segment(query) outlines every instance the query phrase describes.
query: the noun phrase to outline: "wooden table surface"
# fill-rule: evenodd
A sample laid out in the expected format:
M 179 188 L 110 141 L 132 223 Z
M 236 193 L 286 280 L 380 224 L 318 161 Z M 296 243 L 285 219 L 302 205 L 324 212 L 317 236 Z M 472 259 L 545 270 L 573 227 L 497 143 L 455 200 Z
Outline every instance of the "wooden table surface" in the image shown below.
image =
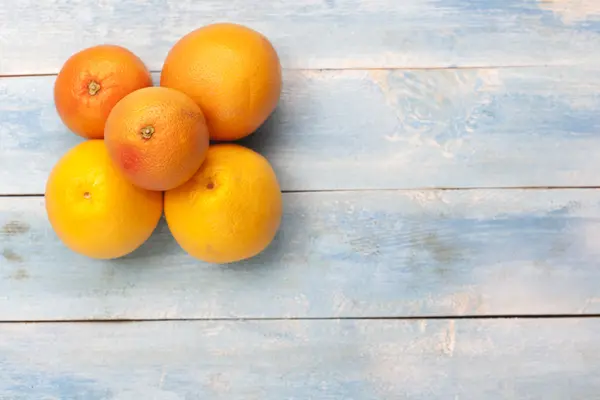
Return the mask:
M 57 0 L 0 2 L 0 399 L 170 400 L 213 399 L 599 399 L 600 383 L 600 190 L 600 73 L 600 0 L 147 0 Z M 43 193 L 48 172 L 61 155 L 81 140 L 64 128 L 54 109 L 52 94 L 55 77 L 65 59 L 82 48 L 101 43 L 122 44 L 138 54 L 157 76 L 169 47 L 184 34 L 207 23 L 224 20 L 247 24 L 271 38 L 284 65 L 284 89 L 279 109 L 256 134 L 242 142 L 270 158 L 284 190 L 285 215 L 276 241 L 256 259 L 228 266 L 205 265 L 192 259 L 177 246 L 163 222 L 142 249 L 119 261 L 93 261 L 68 251 L 57 239 L 45 216 Z

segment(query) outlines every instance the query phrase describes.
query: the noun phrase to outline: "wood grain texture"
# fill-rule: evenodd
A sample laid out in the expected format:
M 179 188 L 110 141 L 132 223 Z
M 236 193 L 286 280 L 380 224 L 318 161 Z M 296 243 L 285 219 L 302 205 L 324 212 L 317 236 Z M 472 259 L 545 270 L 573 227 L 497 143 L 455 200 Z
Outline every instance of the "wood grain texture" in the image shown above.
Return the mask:
M 113 43 L 126 46 L 137 54 L 154 70 L 159 70 L 170 47 L 183 35 L 206 24 L 219 21 L 231 21 L 245 24 L 262 32 L 274 42 L 285 67 L 312 69 L 473 66 L 546 65 L 551 64 L 598 63 L 600 43 L 600 12 L 597 0 L 404 0 L 314 0 L 306 1 L 284 0 L 237 0 L 224 2 L 220 0 L 105 0 L 94 3 L 82 0 L 27 0 L 0 7 L 0 74 L 41 74 L 56 73 L 67 58 L 80 49 L 101 43 Z
M 96 400 L 162 399 L 166 400 L 235 399 L 254 400 L 307 399 L 346 399 L 361 400 L 384 399 L 517 399 L 580 400 L 596 398 L 600 385 L 600 346 L 597 337 L 600 320 L 537 320 L 335 321 L 188 322 L 65 324 L 18 324 L 0 325 L 0 367 L 0 397 L 15 400 L 27 399 Z
M 133 255 L 117 261 L 94 261 L 70 252 L 58 241 L 48 223 L 41 198 L 0 198 L 0 320 L 137 319 L 292 317 L 371 317 L 386 316 L 576 314 L 600 313 L 600 297 L 598 260 L 600 233 L 600 190 L 476 190 L 468 191 L 439 191 L 295 193 L 284 194 L 285 215 L 276 241 L 263 254 L 244 262 L 223 266 L 203 264 L 186 255 L 174 241 L 163 223 L 150 240 Z
M 368 189 L 433 187 L 576 186 L 598 186 L 600 140 L 600 69 L 591 68 L 537 68 L 407 71 L 286 71 L 283 96 L 278 110 L 261 129 L 243 143 L 265 154 L 274 166 L 284 190 Z M 48 173 L 61 155 L 80 140 L 60 123 L 54 107 L 52 92 L 55 77 L 0 78 L 0 194 L 43 194 Z

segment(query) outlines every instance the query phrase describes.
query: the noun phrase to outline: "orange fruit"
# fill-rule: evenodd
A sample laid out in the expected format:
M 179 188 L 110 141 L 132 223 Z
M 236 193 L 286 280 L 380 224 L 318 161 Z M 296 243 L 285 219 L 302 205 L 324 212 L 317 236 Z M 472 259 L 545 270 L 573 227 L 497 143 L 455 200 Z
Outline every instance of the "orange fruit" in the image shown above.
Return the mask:
M 103 138 L 105 122 L 111 110 L 119 100 L 135 90 L 152 85 L 151 75 L 141 60 L 130 51 L 122 47 L 114 45 L 100 45 L 85 49 L 73 55 L 65 62 L 56 79 L 54 89 L 54 100 L 57 111 L 64 124 L 73 132 L 85 138 Z
M 62 242 L 73 251 L 92 258 L 105 259 L 117 258 L 132 252 L 148 239 L 157 225 L 163 210 L 163 193 L 144 190 L 133 185 L 114 167 L 102 140 L 91 140 L 80 143 L 68 151 L 53 168 L 46 185 L 45 202 L 47 214 L 52 227 Z
M 161 85 L 179 90 L 189 95 L 201 107 L 207 119 L 211 139 L 223 141 L 237 140 L 254 132 L 268 117 L 274 110 L 279 100 L 282 85 L 281 68 L 278 56 L 273 46 L 265 36 L 245 26 L 229 23 L 219 23 L 206 26 L 189 33 L 177 42 L 169 52 L 164 64 L 160 80 Z
M 184 250 L 194 257 L 209 263 L 230 263 L 253 257 L 265 249 L 272 241 L 278 229 L 282 215 L 282 198 L 280 189 L 275 173 L 267 160 L 259 154 L 247 148 L 234 144 L 218 144 L 210 147 L 205 161 L 193 178 L 181 186 L 165 193 L 165 215 L 167 223 L 175 239 Z
M 209 136 L 203 113 L 194 101 L 184 94 L 173 89 L 158 87 L 152 87 L 139 90 L 128 95 L 113 108 L 106 123 L 105 134 L 105 142 L 111 157 L 123 174 L 135 184 L 145 189 L 162 191 L 171 189 L 184 183 L 196 172 L 204 160 L 209 144 Z

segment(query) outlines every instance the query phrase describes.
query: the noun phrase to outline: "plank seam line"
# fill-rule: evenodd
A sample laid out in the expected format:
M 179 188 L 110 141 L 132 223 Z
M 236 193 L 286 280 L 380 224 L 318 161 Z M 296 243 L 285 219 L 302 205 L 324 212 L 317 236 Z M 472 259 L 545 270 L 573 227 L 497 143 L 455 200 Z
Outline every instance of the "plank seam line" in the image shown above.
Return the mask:
M 558 63 L 552 64 L 547 63 L 543 64 L 526 64 L 504 65 L 463 65 L 429 66 L 394 66 L 372 67 L 361 66 L 353 67 L 329 68 L 331 67 L 317 68 L 284 68 L 284 71 L 338 71 L 374 71 L 397 70 L 417 71 L 440 70 L 467 70 L 490 69 L 517 69 L 540 68 L 583 67 L 590 65 L 587 63 Z M 152 73 L 161 73 L 160 69 L 159 71 L 152 71 Z
M 403 192 L 426 191 L 467 191 L 490 190 L 496 190 L 500 191 L 505 190 L 595 190 L 600 189 L 600 186 L 504 186 L 488 187 L 483 186 L 479 187 L 426 187 L 404 188 L 366 188 L 344 189 L 331 189 L 283 190 L 282 193 L 287 194 L 314 193 L 333 193 L 372 192 Z M 44 194 L 36 193 L 24 194 L 0 194 L 0 198 L 38 197 L 44 197 Z
M 308 193 L 331 192 L 370 192 L 381 191 L 385 192 L 404 191 L 408 192 L 417 191 L 466 191 L 489 190 L 561 190 L 570 189 L 591 190 L 600 189 L 600 186 L 595 186 L 589 185 L 591 186 L 492 186 L 488 187 L 484 186 L 462 187 L 447 187 L 443 186 L 437 187 L 423 187 L 401 188 L 376 188 L 334 189 L 320 189 L 298 190 L 284 190 L 283 193 Z
M 301 321 L 388 321 L 393 320 L 404 321 L 427 320 L 485 320 L 508 319 L 586 319 L 599 318 L 600 314 L 497 314 L 493 315 L 465 315 L 453 316 L 449 315 L 431 316 L 382 316 L 360 317 L 252 317 L 228 318 L 224 317 L 220 318 L 134 318 L 126 319 L 122 318 L 108 319 L 68 319 L 60 320 L 56 319 L 42 320 L 1 320 L 0 324 L 50 324 L 83 323 L 132 323 L 155 322 L 238 322 Z
M 493 69 L 516 69 L 539 68 L 583 67 L 590 66 L 586 63 L 582 63 L 562 64 L 558 63 L 556 64 L 526 64 L 504 65 L 459 65 L 437 66 L 398 66 L 376 67 L 349 67 L 331 68 L 327 67 L 323 68 L 283 68 L 284 71 L 294 71 L 300 72 L 305 71 L 309 72 L 320 71 L 324 72 L 347 71 L 387 71 L 404 70 L 408 71 L 449 70 L 470 70 Z M 56 76 L 59 72 L 43 72 L 39 73 L 30 73 L 16 74 L 6 73 L 4 74 L 0 73 L 0 78 L 46 77 Z M 162 70 L 150 70 L 150 73 L 157 74 Z

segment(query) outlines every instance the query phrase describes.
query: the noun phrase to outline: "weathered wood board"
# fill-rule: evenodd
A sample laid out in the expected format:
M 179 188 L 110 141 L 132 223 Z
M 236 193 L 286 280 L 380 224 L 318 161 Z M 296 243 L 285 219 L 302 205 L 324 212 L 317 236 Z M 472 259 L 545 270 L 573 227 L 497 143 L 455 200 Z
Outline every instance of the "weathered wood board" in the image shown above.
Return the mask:
M 15 400 L 26 399 L 97 400 L 162 399 L 166 400 L 235 399 L 253 400 L 312 399 L 334 400 L 411 399 L 433 400 L 462 399 L 503 399 L 586 400 L 596 398 L 600 387 L 600 343 L 597 339 L 600 321 L 595 319 L 532 320 L 345 321 L 210 321 L 116 323 L 0 324 L 0 369 L 0 397 Z
M 224 2 L 220 0 L 184 1 L 180 0 L 105 0 L 93 3 L 82 0 L 46 0 L 42 2 L 27 0 L 0 7 L 0 75 L 42 74 L 57 73 L 64 61 L 75 51 L 100 43 L 112 43 L 124 45 L 134 51 L 154 70 L 160 70 L 168 50 L 180 37 L 201 26 L 217 21 L 233 21 L 245 24 L 261 31 L 273 41 L 286 68 L 380 68 L 413 67 L 557 65 L 584 63 L 597 64 L 600 59 L 600 4 L 595 0 L 297 0 L 237 0 Z
M 262 254 L 245 262 L 224 266 L 203 264 L 186 255 L 173 240 L 165 224 L 161 224 L 151 240 L 128 258 L 114 261 L 95 261 L 72 253 L 59 242 L 47 221 L 42 198 L 0 198 L 0 318 L 7 320 L 121 319 L 279 317 L 353 317 L 518 314 L 587 314 L 600 312 L 600 270 L 598 266 L 600 227 L 600 190 L 472 190 L 468 191 L 409 191 L 290 193 L 284 195 L 285 215 L 276 241 Z
M 600 190 L 581 187 L 598 187 L 600 166 L 600 0 L 231 0 L 104 0 L 94 3 L 82 0 L 0 1 L 0 399 L 122 400 L 237 399 L 445 399 L 595 399 L 600 388 L 600 343 L 597 339 L 600 310 Z M 163 221 L 147 244 L 130 256 L 116 261 L 94 261 L 72 253 L 59 242 L 47 221 L 42 194 L 49 171 L 61 155 L 81 140 L 62 125 L 54 109 L 52 91 L 56 73 L 71 53 L 99 43 L 123 44 L 141 57 L 157 77 L 168 49 L 184 34 L 207 23 L 227 20 L 246 24 L 266 34 L 277 47 L 284 69 L 284 90 L 279 109 L 255 135 L 241 142 L 269 157 L 284 189 L 285 218 L 274 244 L 254 259 L 222 267 L 194 261 L 177 246 Z M 520 318 L 487 318 L 500 315 Z
M 406 71 L 285 71 L 284 94 L 278 111 L 257 133 L 243 143 L 265 154 L 274 166 L 284 190 L 310 190 L 448 187 L 563 186 L 598 186 L 600 143 L 600 69 L 596 67 L 574 68 L 541 68 Z M 52 92 L 54 76 L 0 79 L 0 184 L 0 194 L 42 194 L 49 171 L 61 156 L 80 139 L 64 127 L 55 111 Z

